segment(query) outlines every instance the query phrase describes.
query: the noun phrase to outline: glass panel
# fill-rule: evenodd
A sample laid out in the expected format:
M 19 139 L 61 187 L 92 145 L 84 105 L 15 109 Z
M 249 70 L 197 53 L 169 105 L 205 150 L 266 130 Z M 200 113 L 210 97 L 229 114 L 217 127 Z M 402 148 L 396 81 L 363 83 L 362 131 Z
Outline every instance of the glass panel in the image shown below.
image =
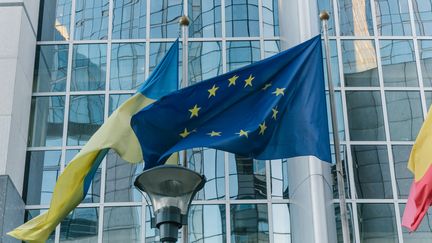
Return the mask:
M 109 115 L 110 115 L 122 104 L 128 99 L 133 96 L 131 95 L 133 94 L 121 94 L 117 95 L 110 95 L 109 102 Z
M 189 210 L 188 225 L 189 242 L 198 242 L 219 243 L 226 242 L 226 232 L 225 205 L 192 205 Z
M 154 69 L 160 62 L 168 51 L 172 44 L 173 43 L 164 42 L 162 43 L 152 43 L 150 44 L 149 69 L 149 74 L 152 74 L 151 73 Z M 181 81 L 182 63 L 182 53 L 181 48 L 182 50 L 182 45 L 183 44 L 179 43 L 179 68 L 178 66 L 179 72 L 179 81 Z
M 97 242 L 98 234 L 98 221 L 99 217 L 98 208 L 77 208 L 69 214 L 61 223 L 60 230 L 60 242 L 71 242 L 88 243 Z
M 40 215 L 41 214 L 46 212 L 48 210 L 42 209 L 34 209 L 32 210 L 25 210 L 25 220 L 26 222 Z M 45 243 L 54 243 L 55 241 L 55 229 L 49 236 Z
M 404 140 L 405 141 L 413 141 L 416 137 L 421 126 L 423 122 L 423 115 L 421 103 L 420 96 L 419 92 L 413 91 L 414 92 L 402 91 L 386 91 L 386 97 L 388 116 L 388 120 L 390 132 L 390 136 L 392 141 Z
M 265 161 L 261 160 L 256 160 L 249 158 L 229 153 L 229 158 L 230 198 L 235 199 L 263 199 L 267 198 L 266 181 L 266 176 Z
M 133 44 L 112 44 L 111 60 L 110 73 L 110 90 L 128 90 L 135 89 L 143 83 L 145 79 L 145 43 L 135 43 Z
M 70 145 L 84 145 L 103 123 L 104 121 L 104 95 L 83 95 L 79 96 L 70 96 L 70 102 L 68 127 L 67 144 Z
M 182 16 L 183 11 L 182 0 L 160 0 L 156 1 L 151 1 L 150 14 L 150 38 L 174 38 L 178 37 L 179 33 L 179 27 L 178 20 L 180 16 Z
M 27 152 L 26 167 L 25 179 L 26 184 L 24 189 L 25 193 L 26 204 L 34 205 L 38 205 L 49 204 L 51 199 L 55 184 L 60 172 L 61 151 L 33 151 L 31 152 Z
M 415 232 L 410 232 L 404 227 L 402 227 L 403 237 L 403 239 L 404 243 L 429 243 L 432 238 L 432 233 L 431 229 L 432 221 L 432 210 L 430 207 L 429 209 L 426 213 L 421 223 L 418 228 Z M 400 216 L 402 217 L 405 208 L 405 204 L 399 204 L 400 212 Z
M 108 31 L 108 24 L 109 4 L 109 0 L 95 0 L 91 1 L 81 0 L 76 0 L 75 19 L 75 40 L 82 40 L 87 39 L 98 40 L 107 39 Z
M 289 194 L 288 173 L 288 163 L 287 159 L 281 159 L 277 160 L 274 160 L 270 161 L 271 183 L 271 192 L 272 198 L 283 199 L 281 198 L 285 199 L 289 198 Z
M 196 194 L 195 199 L 200 200 L 210 200 L 223 199 L 225 196 L 225 185 L 224 164 L 224 160 L 225 152 L 211 149 L 195 148 L 197 149 L 187 150 L 188 167 L 193 170 L 201 174 L 206 176 L 207 181 L 203 189 Z
M 247 242 L 256 243 L 267 242 L 269 241 L 268 220 L 267 204 L 238 204 L 236 205 L 231 205 L 231 242 L 236 243 L 240 243 Z
M 379 86 L 377 63 L 376 57 L 375 46 L 374 41 L 370 40 L 343 40 L 342 43 L 342 51 L 343 65 L 344 77 L 346 86 L 359 86 L 363 87 L 368 86 Z
M 422 75 L 424 86 L 431 87 L 432 85 L 432 40 L 419 40 L 419 48 L 420 62 L 422 73 Z
M 385 140 L 384 122 L 383 117 L 381 98 L 379 91 L 347 91 L 346 94 L 347 109 L 349 129 L 351 140 L 358 141 L 372 141 L 376 140 L 381 141 Z
M 276 40 L 278 41 L 264 41 L 264 58 L 267 58 L 276 54 L 280 52 L 281 51 L 280 42 L 280 41 Z
M 426 107 L 428 111 L 432 103 L 432 92 L 425 92 L 426 106 Z
M 227 43 L 227 67 L 228 71 L 231 71 L 247 65 L 259 60 L 260 60 L 260 52 L 259 41 L 231 41 Z
M 225 0 L 225 6 L 226 28 L 226 37 L 248 37 L 259 36 L 259 21 L 258 4 L 258 0 Z
M 150 207 L 146 205 L 145 227 L 145 242 L 148 243 L 160 243 L 159 230 L 156 228 L 152 228 L 151 225 L 151 218 Z M 191 215 L 190 213 L 189 215 Z
M 411 145 L 394 145 L 392 147 L 393 153 L 394 167 L 397 187 L 399 198 L 408 198 L 409 193 L 411 185 L 413 182 L 413 174 L 409 171 L 407 167 L 408 161 L 412 147 Z
M 411 35 L 411 29 L 409 12 L 408 1 L 406 0 L 375 0 L 375 4 L 377 23 L 378 33 L 381 35 L 391 35 L 396 36 Z
M 380 41 L 381 56 L 383 73 L 383 78 L 385 86 L 418 86 L 418 81 L 413 42 L 406 40 L 392 40 L 388 41 Z
M 143 163 L 133 164 L 129 163 L 120 158 L 118 154 L 114 151 L 110 150 L 107 155 L 106 160 L 106 174 L 105 197 L 105 202 L 138 202 L 142 201 L 142 197 L 140 192 L 132 185 L 134 185 L 135 177 L 139 175 L 143 170 Z
M 278 1 L 276 0 L 263 0 L 262 3 L 262 16 L 264 37 L 268 37 L 279 36 L 279 16 Z
M 189 17 L 191 22 L 189 26 L 189 37 L 221 37 L 221 0 L 188 0 L 189 7 L 188 5 Z
M 343 174 L 345 189 L 345 198 L 351 198 L 351 189 L 350 180 L 349 182 L 350 175 L 348 169 L 348 156 L 347 152 L 346 147 L 345 145 L 341 145 L 340 148 L 340 154 L 342 162 L 342 166 L 344 174 Z M 339 193 L 337 179 L 337 175 L 336 166 L 331 166 L 331 172 L 333 180 L 332 191 L 333 189 L 333 196 L 334 200 L 339 198 Z M 334 146 L 332 144 L 331 149 L 332 157 L 332 161 L 336 161 L 335 156 Z
M 79 149 L 76 149 L 72 150 L 66 150 L 65 159 L 65 166 L 69 165 L 68 164 L 80 151 Z
M 104 212 L 103 235 L 103 242 L 114 243 L 123 242 L 127 242 L 136 243 L 141 242 L 141 207 L 105 207 Z
M 32 97 L 31 109 L 28 144 L 30 146 L 38 147 L 43 146 L 62 146 L 63 131 L 64 109 L 65 96 L 51 96 L 49 97 Z
M 334 36 L 335 34 L 335 27 L 334 20 L 335 16 L 333 10 L 333 0 L 317 0 L 318 7 L 318 11 L 317 16 L 321 11 L 325 10 L 329 13 L 330 17 L 328 21 L 328 35 L 330 36 Z M 320 26 L 321 32 L 322 30 L 322 24 L 319 19 L 320 18 L 317 18 L 318 24 Z
M 101 90 L 105 90 L 106 60 L 106 44 L 91 44 L 87 45 L 74 45 L 73 58 L 72 74 L 71 85 L 71 91 Z
M 330 40 L 330 59 L 331 65 L 332 79 L 334 87 L 339 87 L 340 85 L 340 79 L 339 66 L 337 48 L 337 44 L 335 40 Z M 326 60 L 325 49 L 323 48 L 322 51 L 324 67 L 324 74 L 327 74 L 327 65 Z M 328 80 L 327 75 L 323 75 L 325 76 L 325 86 L 328 87 Z M 323 47 L 325 42 L 322 42 Z
M 272 204 L 273 222 L 273 232 L 274 242 L 283 242 L 287 243 L 291 242 L 291 233 L 289 205 L 287 204 Z
M 38 40 L 45 41 L 70 40 L 70 31 L 69 31 L 71 11 L 71 0 L 44 0 L 39 4 L 41 4 L 39 22 Z
M 340 211 L 340 204 L 334 204 L 335 208 L 334 206 L 336 221 L 336 226 L 338 243 L 343 243 L 343 238 L 342 227 Z M 348 224 L 350 235 L 351 242 L 356 242 L 354 238 L 353 226 L 354 222 L 352 209 L 352 205 L 351 204 L 347 204 L 347 214 Z
M 352 149 L 352 158 L 353 162 L 354 178 L 356 186 L 356 192 L 357 198 L 364 199 L 388 199 L 393 198 L 390 171 L 387 150 L 386 146 L 366 145 L 356 145 L 351 147 Z
M 144 39 L 146 32 L 146 0 L 114 0 L 113 12 L 113 16 L 112 39 Z
M 340 30 L 340 34 L 344 36 L 368 36 L 373 35 L 373 26 L 371 10 L 370 0 L 339 0 L 339 12 Z
M 345 131 L 343 114 L 342 101 L 341 92 L 336 90 L 334 94 L 336 111 L 337 121 L 338 135 L 340 140 L 344 141 L 345 139 Z M 333 139 L 333 128 L 331 112 L 330 105 L 329 94 L 327 90 L 326 93 L 326 100 L 328 124 L 329 128 L 330 136 L 330 140 L 332 143 Z
M 67 71 L 68 59 L 68 45 L 44 45 L 36 47 L 36 55 L 35 62 L 34 77 L 33 92 L 58 92 L 65 91 Z
M 189 60 L 189 86 L 203 80 L 205 80 L 216 76 L 222 74 L 222 61 L 221 46 L 221 42 L 189 42 L 189 48 L 188 53 L 189 57 L 188 62 Z
M 358 204 L 358 216 L 359 220 L 360 240 L 362 243 L 383 242 L 390 242 L 394 243 L 398 242 L 397 228 L 395 218 L 395 212 L 393 204 Z
M 413 9 L 414 15 L 413 13 L 416 26 L 416 31 L 417 35 L 432 35 L 432 2 L 429 0 L 412 0 Z

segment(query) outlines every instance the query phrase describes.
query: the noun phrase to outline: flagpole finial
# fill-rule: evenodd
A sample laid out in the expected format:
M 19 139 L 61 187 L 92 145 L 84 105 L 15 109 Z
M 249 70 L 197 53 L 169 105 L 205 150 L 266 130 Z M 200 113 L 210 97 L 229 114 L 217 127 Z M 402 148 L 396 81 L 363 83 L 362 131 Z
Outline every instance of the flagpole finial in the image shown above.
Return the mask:
M 183 15 L 184 16 L 181 16 L 179 20 L 179 24 L 182 26 L 188 26 L 190 22 L 187 16 Z
M 329 20 L 330 16 L 328 12 L 325 10 L 324 10 L 320 12 L 319 16 L 322 21 L 325 20 Z

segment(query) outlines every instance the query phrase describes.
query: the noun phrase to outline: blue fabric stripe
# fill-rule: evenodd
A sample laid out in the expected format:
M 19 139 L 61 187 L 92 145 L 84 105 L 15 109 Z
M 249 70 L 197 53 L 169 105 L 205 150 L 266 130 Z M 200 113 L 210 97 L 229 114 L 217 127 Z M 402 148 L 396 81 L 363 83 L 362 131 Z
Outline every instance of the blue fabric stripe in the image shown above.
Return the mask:
M 95 159 L 91 168 L 88 174 L 85 176 L 84 181 L 83 200 L 87 194 L 88 190 L 96 172 L 100 165 L 103 159 L 108 152 L 109 150 L 109 148 L 107 148 L 100 151 Z

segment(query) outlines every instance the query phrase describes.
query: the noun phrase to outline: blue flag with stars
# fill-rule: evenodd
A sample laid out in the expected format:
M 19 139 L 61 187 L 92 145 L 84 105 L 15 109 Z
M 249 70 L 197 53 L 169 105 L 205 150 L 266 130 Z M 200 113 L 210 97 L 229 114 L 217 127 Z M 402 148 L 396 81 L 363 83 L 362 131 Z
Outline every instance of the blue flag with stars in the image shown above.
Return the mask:
M 170 154 L 181 150 L 198 147 L 208 147 L 258 159 L 277 159 L 301 156 L 314 156 L 323 161 L 331 162 L 322 57 L 321 40 L 319 35 L 306 42 L 266 59 L 174 92 L 162 98 L 134 115 L 131 120 L 131 125 L 140 143 L 146 169 L 163 164 Z

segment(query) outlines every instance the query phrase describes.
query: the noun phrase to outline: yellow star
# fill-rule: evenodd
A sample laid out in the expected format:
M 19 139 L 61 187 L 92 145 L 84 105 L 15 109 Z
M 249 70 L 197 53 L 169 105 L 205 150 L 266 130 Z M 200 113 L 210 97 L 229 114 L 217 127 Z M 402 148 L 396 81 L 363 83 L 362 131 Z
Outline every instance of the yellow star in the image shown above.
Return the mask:
M 239 76 L 235 75 L 227 80 L 229 80 L 229 84 L 228 87 L 231 87 L 229 86 L 235 85 L 235 83 Z
M 214 84 L 212 88 L 208 90 L 209 94 L 208 98 L 212 97 L 210 96 L 215 96 L 216 95 L 216 91 L 220 88 L 215 85 Z
M 245 131 L 241 129 L 238 133 L 235 134 L 237 134 L 241 137 L 242 136 L 246 136 L 244 137 L 248 138 L 248 131 Z
M 271 92 L 277 96 L 280 95 L 282 95 L 283 97 L 285 88 L 275 88 L 277 89 L 273 92 Z
M 194 116 L 198 117 L 198 113 L 201 108 L 202 107 L 198 107 L 197 104 L 192 108 L 188 110 L 191 112 L 190 118 L 193 118 Z
M 272 108 L 272 113 L 273 111 L 272 119 L 273 117 L 276 121 L 277 117 L 277 113 L 280 112 L 276 109 L 278 108 Z
M 189 134 L 190 135 L 191 132 L 188 131 L 186 127 L 183 132 L 179 134 L 182 138 L 186 138 Z
M 252 88 L 252 81 L 253 81 L 255 77 L 254 78 L 251 74 L 248 79 L 245 80 L 245 86 L 243 87 L 251 86 Z
M 262 90 L 266 90 L 268 88 L 273 84 L 270 83 L 269 83 L 265 84 L 265 85 L 262 89 Z
M 259 124 L 260 130 L 259 134 L 262 135 L 264 135 L 264 133 L 267 128 L 266 123 L 265 125 L 265 121 L 261 124 Z
M 212 137 L 217 136 L 221 136 L 221 132 L 217 132 L 213 131 L 210 133 L 208 133 L 206 134 Z

